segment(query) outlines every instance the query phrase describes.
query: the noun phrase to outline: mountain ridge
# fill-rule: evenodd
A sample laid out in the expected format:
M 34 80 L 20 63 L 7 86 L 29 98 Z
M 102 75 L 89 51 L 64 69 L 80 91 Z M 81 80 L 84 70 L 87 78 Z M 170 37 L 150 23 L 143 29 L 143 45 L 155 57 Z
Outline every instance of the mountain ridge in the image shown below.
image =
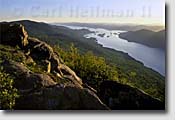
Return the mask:
M 133 31 L 129 31 L 124 33 L 120 33 L 119 36 L 120 38 L 128 40 L 130 42 L 134 42 L 138 43 L 154 48 L 159 48 L 165 50 L 166 50 L 166 35 L 165 37 L 166 32 L 165 29 L 160 31 L 155 32 L 150 30 L 142 29 L 141 30 Z
M 142 29 L 152 30 L 155 31 L 159 31 L 165 28 L 165 26 L 161 25 L 163 26 L 159 25 L 145 25 L 129 24 L 117 24 L 113 23 L 115 24 L 109 23 L 80 23 L 74 22 L 70 23 L 51 23 L 56 25 L 59 24 L 74 26 L 86 27 L 97 28 L 101 28 L 109 30 L 119 30 L 130 31 L 134 31 Z

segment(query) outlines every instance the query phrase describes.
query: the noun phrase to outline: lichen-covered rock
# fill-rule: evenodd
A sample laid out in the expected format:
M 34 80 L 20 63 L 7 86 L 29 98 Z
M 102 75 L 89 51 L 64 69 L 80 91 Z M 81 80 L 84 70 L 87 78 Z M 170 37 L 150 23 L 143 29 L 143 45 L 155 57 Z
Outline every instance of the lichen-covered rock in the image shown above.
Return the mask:
M 39 110 L 50 109 L 55 110 L 53 109 L 66 110 L 74 110 L 72 109 L 81 110 L 105 110 L 109 109 L 106 105 L 102 103 L 98 97 L 97 98 L 96 94 L 91 91 L 87 89 L 77 87 L 73 85 L 66 85 L 68 86 L 61 85 L 57 85 L 48 88 L 44 88 L 27 95 L 22 96 L 21 98 L 17 99 L 16 108 L 14 109 L 26 109 L 31 110 L 35 109 Z

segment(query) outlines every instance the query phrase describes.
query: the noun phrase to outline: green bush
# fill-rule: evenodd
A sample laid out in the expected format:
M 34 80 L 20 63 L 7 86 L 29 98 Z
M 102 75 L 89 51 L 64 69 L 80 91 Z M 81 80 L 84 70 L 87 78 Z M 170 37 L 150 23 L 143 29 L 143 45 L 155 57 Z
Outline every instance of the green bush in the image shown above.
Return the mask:
M 18 96 L 19 97 L 17 89 L 13 87 L 13 78 L 3 71 L 3 69 L 1 66 L 0 71 L 0 109 L 13 109 L 13 107 L 15 104 L 15 100 Z
M 15 48 L 10 46 L 5 45 L 1 45 L 0 43 L 0 59 L 5 60 L 12 60 L 18 62 L 24 62 L 26 59 L 24 54 L 23 51 L 20 51 L 17 45 Z
M 88 84 L 96 89 L 98 89 L 98 85 L 101 84 L 99 83 L 105 80 L 118 80 L 118 74 L 117 70 L 114 66 L 110 65 L 108 65 L 103 57 L 100 57 L 96 56 L 91 52 L 90 51 L 84 54 L 80 54 L 77 48 L 76 49 L 72 43 L 70 47 L 67 51 L 60 48 L 59 47 L 55 47 L 58 52 L 63 60 L 64 60 L 65 64 L 67 65 L 76 72 L 76 74 L 82 78 L 83 82 Z

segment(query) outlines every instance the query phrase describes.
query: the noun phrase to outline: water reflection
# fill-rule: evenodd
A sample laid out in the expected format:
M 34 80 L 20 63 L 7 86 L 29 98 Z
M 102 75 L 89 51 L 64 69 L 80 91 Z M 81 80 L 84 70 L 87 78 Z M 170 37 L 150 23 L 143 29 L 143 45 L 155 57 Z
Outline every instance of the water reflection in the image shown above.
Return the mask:
M 127 40 L 119 38 L 119 34 L 127 31 L 113 30 L 109 30 L 98 28 L 99 29 L 85 27 L 69 26 L 65 26 L 68 27 L 71 29 L 87 29 L 94 32 L 86 35 L 83 37 L 90 38 L 92 37 L 97 39 L 98 44 L 100 44 L 104 46 L 104 47 L 113 48 L 113 49 L 127 53 L 132 57 L 141 62 L 146 66 L 158 72 L 164 76 L 165 74 L 165 51 L 162 50 L 157 48 L 151 48 L 147 46 L 140 44 L 132 42 L 128 42 Z

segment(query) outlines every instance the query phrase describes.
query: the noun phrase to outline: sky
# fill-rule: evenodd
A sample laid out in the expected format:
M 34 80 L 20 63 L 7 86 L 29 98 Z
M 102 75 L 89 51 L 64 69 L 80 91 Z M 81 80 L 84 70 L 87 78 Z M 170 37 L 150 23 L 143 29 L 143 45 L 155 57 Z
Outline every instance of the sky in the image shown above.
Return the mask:
M 165 4 L 164 0 L 0 0 L 0 21 L 5 21 L 24 20 L 26 19 L 51 23 L 52 22 L 68 22 L 97 23 L 123 23 L 142 24 L 165 25 Z

